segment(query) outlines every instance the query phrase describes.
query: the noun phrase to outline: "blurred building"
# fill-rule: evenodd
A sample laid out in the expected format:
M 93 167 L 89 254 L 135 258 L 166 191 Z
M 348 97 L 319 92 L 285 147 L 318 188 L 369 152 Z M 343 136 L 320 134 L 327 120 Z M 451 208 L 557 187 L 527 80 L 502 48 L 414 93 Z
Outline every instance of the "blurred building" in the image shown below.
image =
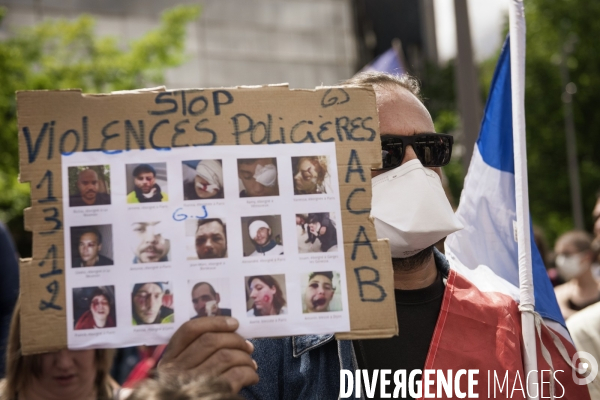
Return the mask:
M 46 18 L 74 18 L 83 13 L 91 14 L 97 21 L 96 30 L 99 35 L 116 35 L 125 41 L 137 38 L 158 25 L 161 11 L 179 4 L 198 4 L 202 6 L 201 17 L 190 26 L 186 42 L 188 61 L 180 67 L 167 72 L 166 83 L 168 88 L 229 86 L 289 82 L 292 87 L 311 88 L 321 84 L 332 85 L 351 76 L 364 65 L 389 48 L 394 37 L 401 39 L 409 68 L 414 74 L 424 60 L 437 61 L 437 54 L 433 16 L 433 0 L 199 0 L 0 0 L 0 4 L 9 9 L 0 31 L 6 35 L 13 29 L 34 24 Z
M 202 8 L 201 16 L 188 30 L 186 49 L 189 59 L 183 66 L 169 71 L 166 78 L 167 88 L 230 86 L 288 82 L 293 87 L 311 88 L 321 84 L 332 85 L 353 75 L 357 64 L 352 0 L 145 0 L 0 0 L 0 5 L 7 7 L 8 12 L 2 27 L 4 31 L 36 23 L 46 18 L 66 17 L 73 18 L 85 12 L 96 18 L 98 35 L 115 35 L 126 40 L 135 39 L 158 25 L 160 13 L 166 9 L 181 4 L 200 4 Z
M 438 64 L 438 55 L 436 37 L 434 11 L 434 0 L 353 0 L 357 46 L 357 69 L 361 68 L 377 56 L 383 53 L 390 48 L 394 39 L 400 40 L 404 66 L 411 74 L 420 76 L 426 62 Z

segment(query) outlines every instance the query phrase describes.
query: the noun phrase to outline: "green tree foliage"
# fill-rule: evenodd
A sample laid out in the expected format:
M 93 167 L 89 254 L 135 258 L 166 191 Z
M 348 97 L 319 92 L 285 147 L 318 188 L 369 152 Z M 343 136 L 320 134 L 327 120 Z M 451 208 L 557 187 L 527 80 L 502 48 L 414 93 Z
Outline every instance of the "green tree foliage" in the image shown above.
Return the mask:
M 455 67 L 455 61 L 452 60 L 442 66 L 427 63 L 422 78 L 422 93 L 425 105 L 430 112 L 437 132 L 452 134 L 456 131 L 459 125 L 459 117 L 457 112 L 456 95 L 454 83 Z M 447 178 L 453 206 L 457 207 L 463 185 L 464 175 L 460 156 L 455 149 L 449 165 L 444 168 L 444 173 Z
M 595 201 L 595 193 L 600 187 L 600 115 L 597 111 L 597 106 L 600 102 L 600 54 L 597 43 L 600 36 L 600 25 L 597 18 L 600 13 L 600 3 L 580 0 L 529 0 L 526 4 L 527 40 L 526 79 L 526 115 L 530 204 L 533 221 L 544 229 L 551 244 L 562 232 L 573 228 L 567 162 L 563 104 L 561 99 L 562 87 L 558 62 L 561 58 L 561 50 L 565 42 L 571 38 L 576 40 L 572 54 L 566 59 L 571 81 L 577 86 L 577 93 L 572 97 L 578 149 L 582 196 L 587 229 L 591 229 L 591 214 Z
M 180 6 L 163 12 L 160 26 L 129 43 L 124 43 L 117 37 L 97 37 L 94 33 L 94 18 L 84 15 L 73 21 L 63 20 L 49 20 L 32 27 L 20 30 L 0 41 L 0 144 L 0 220 L 8 222 L 19 243 L 22 237 L 22 211 L 29 203 L 29 184 L 18 184 L 18 148 L 15 91 L 22 90 L 60 89 L 76 88 L 95 93 L 134 89 L 163 83 L 165 69 L 180 65 L 185 61 L 184 42 L 187 25 L 199 16 L 199 6 Z M 7 10 L 0 7 L 0 25 Z M 19 246 L 22 254 L 27 255 L 27 246 Z
M 527 31 L 526 38 L 526 85 L 525 100 L 530 210 L 534 223 L 542 228 L 549 243 L 553 243 L 558 236 L 574 227 L 567 164 L 564 111 L 561 95 L 564 91 L 561 80 L 559 63 L 562 56 L 562 49 L 566 41 L 573 40 L 572 52 L 566 59 L 571 81 L 577 86 L 577 93 L 573 95 L 573 106 L 577 140 L 582 195 L 586 228 L 591 231 L 591 212 L 596 200 L 595 194 L 600 188 L 600 114 L 596 110 L 600 100 L 600 53 L 597 49 L 597 39 L 600 35 L 600 24 L 596 21 L 600 11 L 600 3 L 580 0 L 529 0 L 525 3 Z M 451 132 L 457 128 L 457 120 L 452 61 L 445 67 L 432 67 L 423 78 L 423 90 L 437 130 L 441 132 Z M 487 98 L 500 49 L 497 54 L 479 65 L 479 76 L 483 99 Z M 460 159 L 455 157 L 444 170 L 448 177 L 452 193 L 457 201 L 463 183 Z M 508 32 L 508 20 L 503 33 Z

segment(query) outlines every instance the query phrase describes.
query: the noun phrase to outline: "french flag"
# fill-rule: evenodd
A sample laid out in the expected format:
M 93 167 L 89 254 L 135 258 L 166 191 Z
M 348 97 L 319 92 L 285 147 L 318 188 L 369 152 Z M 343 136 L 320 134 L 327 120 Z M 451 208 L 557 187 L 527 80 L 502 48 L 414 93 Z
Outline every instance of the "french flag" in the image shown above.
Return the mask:
M 513 103 L 515 86 L 511 76 L 511 58 L 510 41 L 508 37 L 502 50 L 494 75 L 478 138 L 466 178 L 456 215 L 466 228 L 447 237 L 445 244 L 445 252 L 452 268 L 475 287 L 482 302 L 495 302 L 499 300 L 515 307 L 526 304 L 531 307 L 525 311 L 531 318 L 514 319 L 514 323 L 502 325 L 502 329 L 512 330 L 509 334 L 522 336 L 523 364 L 525 374 L 531 369 L 540 370 L 553 368 L 566 370 L 560 381 L 565 393 L 564 399 L 589 399 L 586 386 L 576 386 L 571 378 L 571 364 L 567 358 L 573 357 L 575 351 L 538 249 L 531 239 L 532 232 L 528 206 L 526 158 L 515 158 L 515 148 L 524 150 L 524 139 L 514 134 L 513 114 L 515 110 Z M 539 383 L 548 382 L 547 377 L 538 374 Z M 563 391 L 557 383 L 556 396 L 560 397 Z M 517 140 L 522 140 L 520 149 L 514 145 Z M 544 348 L 550 353 L 544 357 Z M 535 326 L 534 321 L 539 322 L 541 326 Z M 548 328 L 543 327 L 542 320 Z M 524 129 L 524 114 L 522 122 Z
M 445 244 L 446 253 L 454 268 L 484 291 L 499 291 L 519 300 L 519 280 L 517 226 L 515 187 L 515 167 L 513 145 L 513 130 L 509 39 L 507 39 L 502 50 L 494 75 L 480 130 L 480 134 L 474 150 L 456 215 L 464 225 L 464 229 L 447 237 Z M 561 314 L 554 292 L 535 241 L 531 241 L 533 284 L 536 310 L 552 328 L 568 336 L 564 319 Z M 529 222 L 530 234 L 532 236 L 531 224 Z

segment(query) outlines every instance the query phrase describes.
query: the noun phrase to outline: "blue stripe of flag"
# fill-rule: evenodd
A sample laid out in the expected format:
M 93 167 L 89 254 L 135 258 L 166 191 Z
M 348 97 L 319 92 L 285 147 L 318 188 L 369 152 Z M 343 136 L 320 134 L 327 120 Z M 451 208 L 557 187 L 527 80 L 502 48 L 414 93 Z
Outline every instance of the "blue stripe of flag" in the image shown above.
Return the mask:
M 510 61 L 510 42 L 507 36 L 494 75 L 481 126 L 480 134 L 477 145 L 484 161 L 492 167 L 514 175 L 514 156 L 513 141 Z M 536 311 L 543 317 L 548 318 L 560 323 L 564 326 L 565 322 L 560 311 L 552 286 L 546 272 L 542 258 L 533 238 L 533 234 L 530 221 L 534 290 Z M 516 200 L 508 196 L 504 198 L 488 199 L 489 201 L 504 201 L 506 208 L 516 211 Z M 518 255 L 515 251 L 513 259 L 515 260 L 514 267 L 518 269 Z M 507 189 L 505 193 L 514 193 L 514 185 L 512 190 Z

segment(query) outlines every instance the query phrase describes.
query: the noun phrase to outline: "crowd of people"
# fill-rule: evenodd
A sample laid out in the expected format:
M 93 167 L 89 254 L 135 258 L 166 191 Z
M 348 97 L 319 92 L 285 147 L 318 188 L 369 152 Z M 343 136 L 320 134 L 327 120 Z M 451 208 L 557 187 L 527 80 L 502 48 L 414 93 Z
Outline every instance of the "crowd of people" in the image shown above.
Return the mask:
M 516 307 L 479 291 L 466 279 L 451 269 L 444 255 L 433 246 L 439 241 L 438 232 L 419 232 L 417 245 L 406 232 L 398 233 L 389 210 L 397 209 L 396 198 L 388 194 L 398 189 L 412 194 L 411 188 L 402 185 L 434 184 L 443 193 L 440 170 L 453 142 L 445 142 L 418 155 L 411 145 L 421 135 L 434 133 L 433 121 L 419 96 L 419 86 L 413 78 L 372 72 L 356 75 L 348 84 L 374 86 L 379 116 L 380 131 L 397 153 L 384 161 L 382 169 L 371 171 L 382 185 L 374 195 L 373 208 L 378 236 L 389 238 L 392 255 L 397 320 L 400 327 L 399 336 L 386 339 L 360 340 L 337 340 L 333 334 L 246 340 L 236 333 L 238 321 L 230 316 L 230 310 L 219 306 L 221 296 L 210 283 L 200 282 L 193 287 L 191 295 L 197 316 L 184 323 L 173 335 L 169 343 L 152 357 L 151 368 L 133 389 L 124 389 L 109 375 L 114 352 L 110 350 L 59 351 L 36 355 L 22 355 L 20 341 L 19 304 L 15 308 L 6 349 L 7 359 L 5 379 L 0 382 L 0 400 L 46 399 L 224 399 L 337 399 L 340 392 L 340 369 L 366 369 L 417 370 L 462 368 L 519 372 L 524 375 L 521 337 L 507 335 L 506 330 L 521 331 L 519 313 Z M 584 232 L 567 232 L 557 240 L 550 262 L 564 282 L 556 287 L 556 294 L 577 345 L 587 350 L 590 343 L 600 350 L 600 288 L 599 283 L 600 195 L 594 210 L 594 237 Z M 277 276 L 255 275 L 247 278 L 248 316 L 286 314 L 286 298 Z M 172 312 L 163 301 L 168 292 L 160 281 L 136 285 L 132 293 L 134 324 L 164 323 L 172 318 Z M 275 159 L 249 159 L 239 161 L 241 196 L 270 196 L 279 192 Z M 328 271 L 311 273 L 304 294 L 305 312 L 323 312 L 329 309 L 336 292 L 334 274 Z M 297 215 L 297 227 L 325 253 L 337 245 L 336 226 L 328 215 Z M 296 161 L 295 170 L 295 190 L 302 193 L 327 192 L 325 163 L 313 156 Z M 225 226 L 218 219 L 197 226 L 195 244 L 199 258 L 218 258 L 226 255 Z M 91 294 L 89 304 L 77 323 L 86 326 L 111 324 L 112 297 L 105 291 L 99 290 Z M 127 198 L 132 202 L 159 201 L 167 196 L 155 185 L 155 169 L 143 167 L 134 171 L 135 189 Z M 251 256 L 281 251 L 273 237 L 271 226 L 262 219 L 249 223 L 248 234 L 257 250 Z M 222 166 L 218 163 L 197 165 L 198 177 L 189 191 L 191 196 L 219 195 L 222 185 L 211 173 Z M 101 234 L 91 231 L 80 234 L 81 266 L 98 263 L 100 259 L 92 250 L 102 246 Z M 87 204 L 97 202 L 96 177 L 90 172 L 80 176 L 81 201 Z M 147 249 L 141 246 L 134 251 L 137 262 L 167 258 L 169 242 Z M 564 399 L 585 400 L 590 398 L 586 387 L 563 381 Z M 477 338 L 483 345 L 484 357 L 477 358 L 453 341 L 459 336 L 467 345 Z M 155 225 L 138 226 L 139 237 L 154 236 Z M 449 202 L 438 211 L 441 219 L 454 220 Z M 468 315 L 474 327 L 467 331 L 459 314 Z M 489 299 L 485 306 L 475 303 L 474 298 Z M 454 304 L 455 315 L 448 315 L 448 303 Z M 482 385 L 478 396 L 485 399 L 486 387 Z M 414 219 L 429 218 L 421 212 L 414 215 Z M 435 325 L 439 318 L 444 318 L 443 328 Z M 393 179 L 387 175 L 392 170 L 397 172 Z M 556 362 L 555 369 L 568 368 Z M 580 314 L 587 323 L 578 323 Z M 454 231 L 461 227 L 451 224 Z

